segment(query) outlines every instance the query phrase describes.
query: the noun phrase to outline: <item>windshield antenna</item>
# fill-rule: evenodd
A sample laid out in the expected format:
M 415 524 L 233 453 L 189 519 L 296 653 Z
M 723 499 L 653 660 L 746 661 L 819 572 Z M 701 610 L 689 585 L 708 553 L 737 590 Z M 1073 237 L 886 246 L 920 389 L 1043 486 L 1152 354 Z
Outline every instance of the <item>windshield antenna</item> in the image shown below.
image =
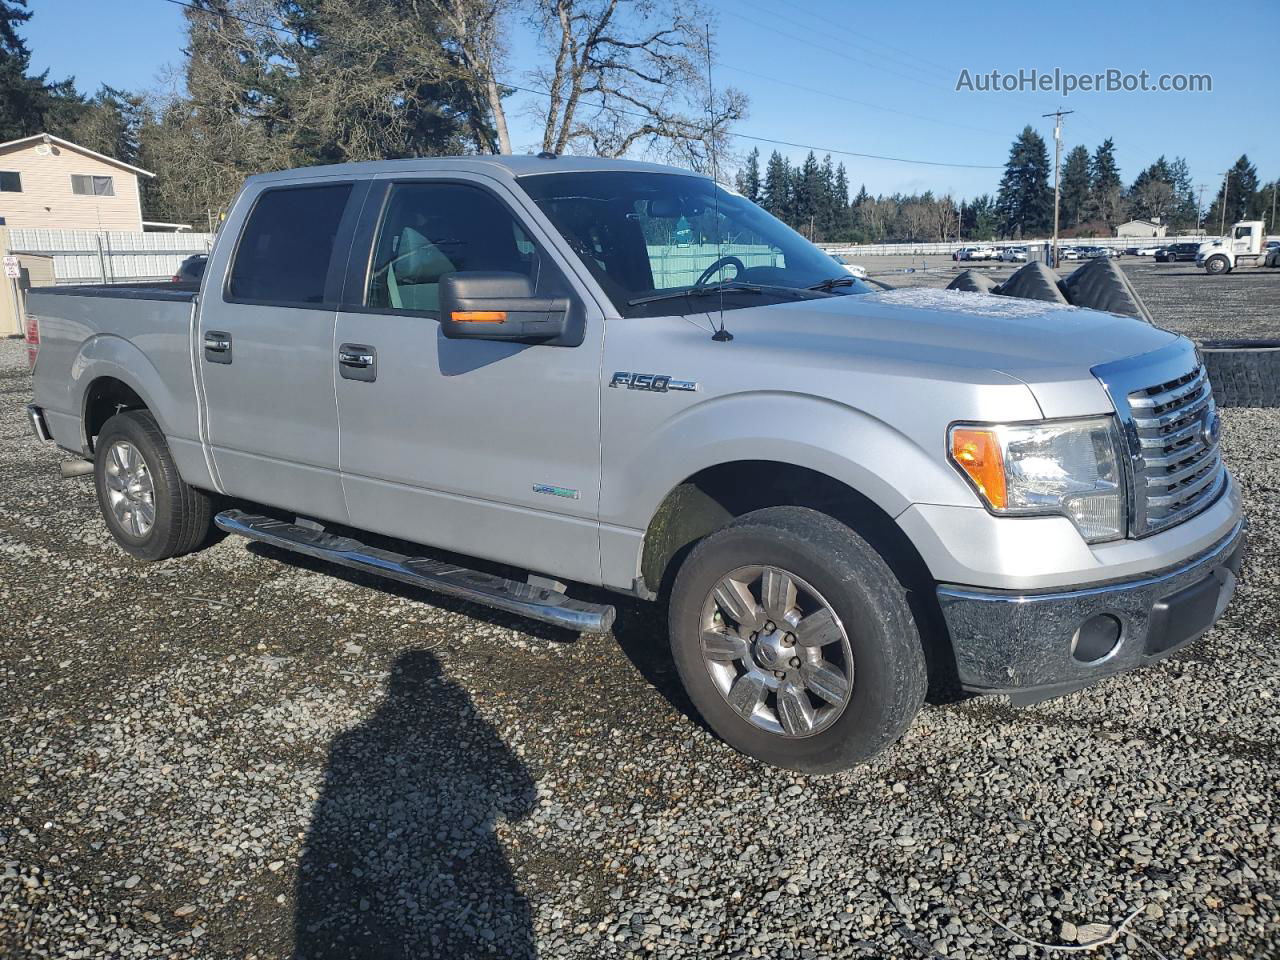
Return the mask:
M 714 88 L 712 78 L 712 51 L 709 25 L 709 21 L 705 26 L 705 33 L 708 91 L 709 151 L 713 181 L 713 194 L 717 264 L 723 259 L 722 254 L 718 171 L 716 141 L 716 123 L 714 109 Z M 724 290 L 722 281 L 719 286 L 719 325 L 712 339 L 718 342 L 733 341 L 733 335 L 726 330 L 724 324 Z

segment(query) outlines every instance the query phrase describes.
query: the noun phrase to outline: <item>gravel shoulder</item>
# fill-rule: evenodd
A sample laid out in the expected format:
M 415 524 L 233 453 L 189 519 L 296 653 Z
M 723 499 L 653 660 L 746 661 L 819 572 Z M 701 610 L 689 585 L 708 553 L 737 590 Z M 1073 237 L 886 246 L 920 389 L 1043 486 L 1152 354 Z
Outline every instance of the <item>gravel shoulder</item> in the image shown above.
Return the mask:
M 811 779 L 757 765 L 724 747 L 690 716 L 664 648 L 662 621 L 646 604 L 621 604 L 615 636 L 581 638 L 227 539 L 190 557 L 144 566 L 115 548 L 97 515 L 90 482 L 57 480 L 58 453 L 30 437 L 23 412 L 31 388 L 22 343 L 0 340 L 0 956 L 24 957 L 564 957 L 977 958 L 1039 955 L 1004 928 L 1045 944 L 1077 943 L 1129 925 L 1099 956 L 1253 958 L 1280 955 L 1280 655 L 1276 572 L 1280 551 L 1280 410 L 1224 410 L 1226 454 L 1245 492 L 1253 543 L 1237 598 L 1219 627 L 1189 649 L 1154 667 L 1021 712 L 994 698 L 926 706 L 902 743 L 874 764 L 838 777 Z

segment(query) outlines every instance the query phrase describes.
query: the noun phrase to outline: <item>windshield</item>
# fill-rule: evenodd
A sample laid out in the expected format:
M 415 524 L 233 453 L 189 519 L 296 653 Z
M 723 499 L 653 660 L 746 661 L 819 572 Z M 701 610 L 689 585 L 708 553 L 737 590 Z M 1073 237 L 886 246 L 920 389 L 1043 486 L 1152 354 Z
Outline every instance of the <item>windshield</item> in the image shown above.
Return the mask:
M 865 293 L 872 290 L 836 264 L 830 256 L 746 198 L 715 187 L 710 180 L 699 176 L 631 171 L 527 175 L 518 182 L 568 242 L 623 316 L 649 316 L 709 310 L 705 300 L 695 299 L 701 293 L 723 290 L 725 310 L 816 295 L 807 289 L 838 277 L 843 285 L 831 288 L 830 294 Z

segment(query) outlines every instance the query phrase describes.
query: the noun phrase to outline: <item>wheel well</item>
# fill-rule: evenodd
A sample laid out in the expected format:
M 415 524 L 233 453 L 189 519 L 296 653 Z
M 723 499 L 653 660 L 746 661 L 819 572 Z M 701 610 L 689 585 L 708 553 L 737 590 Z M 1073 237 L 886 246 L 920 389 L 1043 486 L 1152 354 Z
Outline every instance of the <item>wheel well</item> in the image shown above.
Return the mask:
M 100 377 L 91 384 L 86 395 L 83 420 L 86 442 L 91 450 L 94 440 L 108 419 L 122 410 L 146 409 L 146 404 L 136 392 L 122 381 L 112 377 Z
M 643 584 L 660 595 L 667 595 L 680 564 L 697 541 L 740 515 L 768 507 L 789 505 L 807 507 L 826 514 L 852 528 L 884 558 L 904 586 L 924 644 L 930 679 L 930 698 L 949 699 L 958 690 L 954 657 L 935 591 L 936 582 L 919 553 L 893 518 L 867 497 L 846 484 L 814 470 L 774 461 L 735 461 L 704 469 L 676 486 L 664 500 L 646 530 L 641 568 Z

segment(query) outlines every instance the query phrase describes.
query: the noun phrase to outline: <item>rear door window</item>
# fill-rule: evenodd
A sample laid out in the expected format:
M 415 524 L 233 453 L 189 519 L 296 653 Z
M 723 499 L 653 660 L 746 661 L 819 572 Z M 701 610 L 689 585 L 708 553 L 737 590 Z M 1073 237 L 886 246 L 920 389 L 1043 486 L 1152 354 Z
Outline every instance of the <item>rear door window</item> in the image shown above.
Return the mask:
M 325 290 L 340 224 L 352 189 L 351 183 L 267 190 L 259 196 L 243 230 L 230 273 L 227 292 L 230 299 L 293 306 L 315 306 L 325 302 Z

